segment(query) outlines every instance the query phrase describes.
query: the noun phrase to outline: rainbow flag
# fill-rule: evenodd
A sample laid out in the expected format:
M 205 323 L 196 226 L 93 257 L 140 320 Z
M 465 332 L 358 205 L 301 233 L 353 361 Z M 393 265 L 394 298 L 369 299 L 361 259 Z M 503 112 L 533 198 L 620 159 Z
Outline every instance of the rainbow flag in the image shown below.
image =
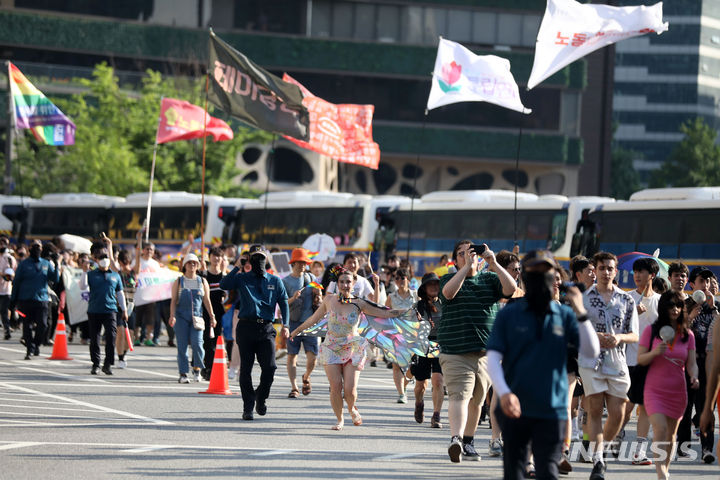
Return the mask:
M 13 111 L 17 128 L 30 129 L 37 140 L 45 144 L 58 146 L 75 144 L 75 124 L 51 102 L 31 83 L 27 79 L 16 66 L 9 62 L 9 68 L 8 76 L 14 107 Z
M 321 290 L 323 290 L 323 286 L 320 284 L 316 282 L 313 281 L 308 284 L 309 287 L 314 288 Z
M 308 258 L 313 259 L 319 255 L 319 252 L 312 252 L 308 251 Z

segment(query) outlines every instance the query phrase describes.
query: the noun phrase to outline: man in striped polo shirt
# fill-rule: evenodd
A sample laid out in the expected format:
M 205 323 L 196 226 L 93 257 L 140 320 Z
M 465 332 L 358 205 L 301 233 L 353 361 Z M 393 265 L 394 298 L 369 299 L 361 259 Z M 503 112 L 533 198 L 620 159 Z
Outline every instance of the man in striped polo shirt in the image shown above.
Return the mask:
M 494 253 L 485 245 L 474 246 L 470 240 L 462 240 L 455 245 L 452 256 L 458 272 L 445 274 L 440 280 L 441 293 L 440 297 L 443 304 L 443 315 L 438 328 L 438 342 L 442 351 L 439 358 L 448 392 L 449 401 L 448 412 L 451 436 L 448 452 L 452 462 L 460 462 L 462 458 L 479 462 L 480 458 L 475 449 L 473 441 L 483 403 L 491 383 L 487 368 L 486 346 L 498 309 L 497 302 L 504 297 L 511 297 L 517 288 L 516 283 L 506 270 L 497 263 Z M 478 272 L 478 250 L 491 271 Z

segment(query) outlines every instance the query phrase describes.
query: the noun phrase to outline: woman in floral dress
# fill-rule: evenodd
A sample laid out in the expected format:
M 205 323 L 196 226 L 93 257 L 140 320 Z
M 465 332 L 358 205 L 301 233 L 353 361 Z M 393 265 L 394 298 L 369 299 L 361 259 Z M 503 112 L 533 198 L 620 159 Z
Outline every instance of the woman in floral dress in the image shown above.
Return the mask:
M 314 325 L 327 315 L 328 322 L 326 340 L 321 344 L 318 359 L 324 365 L 330 386 L 330 399 L 333 410 L 337 418 L 337 422 L 331 429 L 340 430 L 344 427 L 343 408 L 343 396 L 354 425 L 362 425 L 362 418 L 355 404 L 357 397 L 357 383 L 367 357 L 366 349 L 367 345 L 366 339 L 358 334 L 358 326 L 361 313 L 384 318 L 397 317 L 403 312 L 399 310 L 389 310 L 378 307 L 365 300 L 353 297 L 351 293 L 357 277 L 353 272 L 342 270 L 337 275 L 338 294 L 327 294 L 324 301 L 311 317 L 292 332 L 290 338 L 293 338 L 306 329 Z

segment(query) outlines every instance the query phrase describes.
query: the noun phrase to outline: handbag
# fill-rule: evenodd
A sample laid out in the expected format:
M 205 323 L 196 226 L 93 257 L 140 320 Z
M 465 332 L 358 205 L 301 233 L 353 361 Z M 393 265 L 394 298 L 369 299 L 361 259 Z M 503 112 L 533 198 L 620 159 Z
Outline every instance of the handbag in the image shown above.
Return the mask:
M 205 322 L 203 316 L 195 316 L 193 315 L 192 317 L 194 330 L 195 329 L 201 331 L 205 330 Z

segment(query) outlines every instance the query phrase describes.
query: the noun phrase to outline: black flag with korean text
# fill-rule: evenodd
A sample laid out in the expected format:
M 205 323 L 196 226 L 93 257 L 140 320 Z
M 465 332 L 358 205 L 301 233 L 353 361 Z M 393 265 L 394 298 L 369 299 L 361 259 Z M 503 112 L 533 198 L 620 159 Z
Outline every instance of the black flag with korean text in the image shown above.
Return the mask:
M 208 94 L 208 100 L 229 114 L 256 128 L 306 141 L 309 139 L 309 113 L 302 103 L 303 97 L 301 90 L 295 85 L 284 81 L 254 63 L 244 55 L 220 39 L 211 30 L 209 51 L 210 65 L 210 84 Z

